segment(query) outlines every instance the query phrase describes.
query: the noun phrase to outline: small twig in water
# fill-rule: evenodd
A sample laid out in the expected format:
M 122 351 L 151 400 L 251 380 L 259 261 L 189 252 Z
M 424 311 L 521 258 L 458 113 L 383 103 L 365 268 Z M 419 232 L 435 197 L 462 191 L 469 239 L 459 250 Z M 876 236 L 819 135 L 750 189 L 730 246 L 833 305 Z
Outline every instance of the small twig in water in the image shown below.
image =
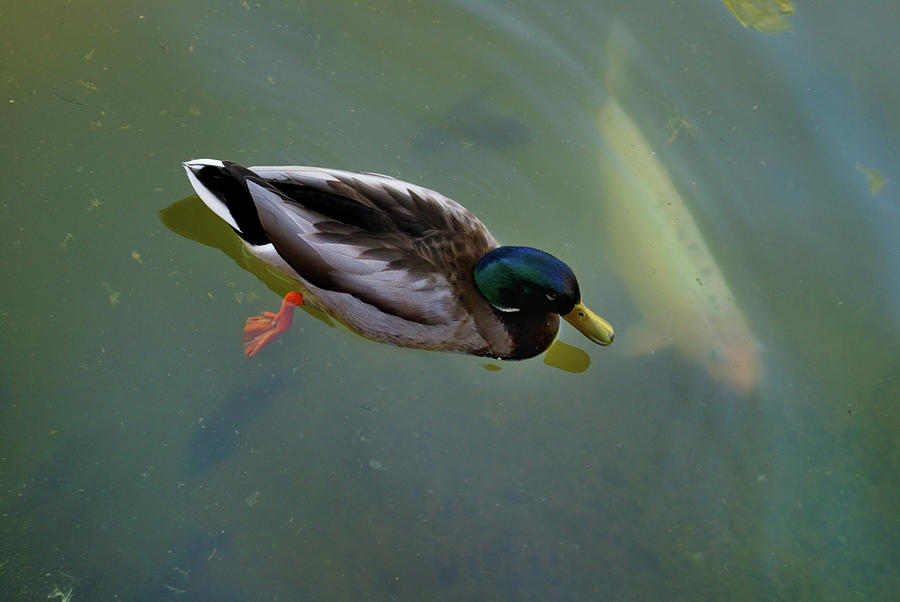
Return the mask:
M 56 92 L 52 92 L 52 95 L 66 102 L 77 105 L 82 106 L 84 105 L 84 103 L 65 97 L 60 94 Z

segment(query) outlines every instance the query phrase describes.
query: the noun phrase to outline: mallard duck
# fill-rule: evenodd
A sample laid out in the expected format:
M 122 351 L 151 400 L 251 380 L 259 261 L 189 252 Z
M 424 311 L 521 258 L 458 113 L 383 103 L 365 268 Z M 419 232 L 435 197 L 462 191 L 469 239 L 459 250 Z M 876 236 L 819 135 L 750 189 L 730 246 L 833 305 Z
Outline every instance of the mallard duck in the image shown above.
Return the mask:
M 434 191 L 387 176 L 313 167 L 287 166 L 245 167 L 225 160 L 199 159 L 183 163 L 190 181 L 203 203 L 231 226 L 253 255 L 297 282 L 301 291 L 288 293 L 279 312 L 248 318 L 244 333 L 244 353 L 250 358 L 291 324 L 294 307 L 306 303 L 318 307 L 366 338 L 407 347 L 451 351 L 502 359 L 526 359 L 546 350 L 557 335 L 560 314 L 594 343 L 609 346 L 615 334 L 610 324 L 583 306 L 576 277 L 568 265 L 544 251 L 524 246 L 500 246 L 480 220 L 458 203 Z

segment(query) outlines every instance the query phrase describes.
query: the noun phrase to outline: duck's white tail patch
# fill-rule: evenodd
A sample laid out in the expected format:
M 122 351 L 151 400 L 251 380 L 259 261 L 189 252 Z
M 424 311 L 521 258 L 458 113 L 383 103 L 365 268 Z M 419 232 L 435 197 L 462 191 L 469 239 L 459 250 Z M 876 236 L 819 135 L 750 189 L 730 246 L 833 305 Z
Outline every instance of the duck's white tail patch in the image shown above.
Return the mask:
M 223 161 L 212 159 L 196 159 L 183 163 L 188 178 L 195 191 L 204 203 L 217 215 L 237 231 L 241 231 L 236 221 L 229 211 L 225 203 L 214 193 L 201 183 L 195 174 L 195 171 L 207 166 L 211 167 L 224 168 Z

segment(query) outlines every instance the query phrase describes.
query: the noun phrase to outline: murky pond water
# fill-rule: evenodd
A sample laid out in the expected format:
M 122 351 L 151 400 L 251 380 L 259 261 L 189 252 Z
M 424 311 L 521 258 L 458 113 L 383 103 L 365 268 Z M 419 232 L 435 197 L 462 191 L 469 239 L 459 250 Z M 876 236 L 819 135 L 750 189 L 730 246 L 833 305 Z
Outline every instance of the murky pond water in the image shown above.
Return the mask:
M 2 7 L 2 258 L 0 262 L 0 589 L 13 599 L 31 600 L 71 591 L 71 600 L 408 600 L 887 599 L 897 588 L 897 403 L 900 398 L 899 81 L 895 37 L 900 8 L 828 2 L 797 5 L 787 32 L 770 35 L 742 26 L 722 3 L 460 2 L 45 3 Z M 361 339 L 315 312 L 298 312 L 293 328 L 251 361 L 241 355 L 240 329 L 247 315 L 277 308 L 281 284 L 247 260 L 229 230 L 194 199 L 180 162 L 201 156 L 251 164 L 306 164 L 384 173 L 442 191 L 479 215 L 501 242 L 545 248 L 574 267 L 586 303 L 616 325 L 616 343 L 596 348 L 566 324 L 547 357 L 515 363 L 390 347 Z

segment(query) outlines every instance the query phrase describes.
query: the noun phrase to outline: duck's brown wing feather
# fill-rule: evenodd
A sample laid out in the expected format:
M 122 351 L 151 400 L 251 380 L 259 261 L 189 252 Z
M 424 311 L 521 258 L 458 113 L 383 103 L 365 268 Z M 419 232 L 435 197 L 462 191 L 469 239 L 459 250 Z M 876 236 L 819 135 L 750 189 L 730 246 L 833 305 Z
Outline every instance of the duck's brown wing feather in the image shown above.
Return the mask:
M 451 323 L 461 319 L 467 310 L 459 300 L 472 294 L 471 270 L 478 258 L 497 244 L 481 222 L 461 206 L 437 193 L 382 176 L 325 170 L 293 171 L 289 178 L 275 168 L 250 168 L 256 176 L 247 176 L 247 186 L 265 231 L 280 256 L 304 279 L 318 288 L 350 294 L 383 312 L 425 325 Z

